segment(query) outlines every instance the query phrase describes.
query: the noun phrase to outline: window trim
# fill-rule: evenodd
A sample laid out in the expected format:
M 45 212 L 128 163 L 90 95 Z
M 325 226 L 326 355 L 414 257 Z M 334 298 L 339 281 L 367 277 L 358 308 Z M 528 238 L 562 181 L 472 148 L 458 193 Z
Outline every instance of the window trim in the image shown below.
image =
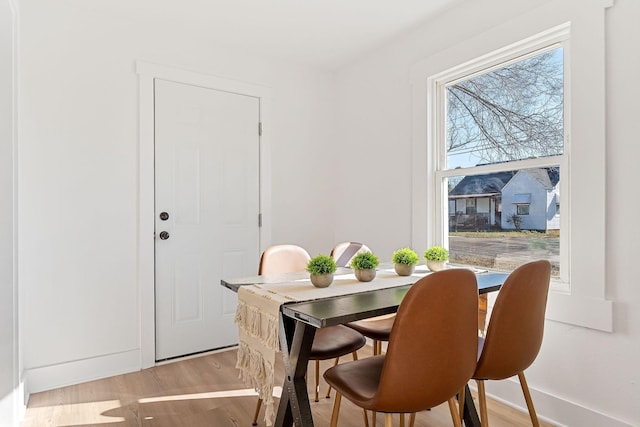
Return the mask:
M 509 50 L 520 51 L 563 28 L 570 30 L 571 61 L 565 61 L 565 74 L 571 82 L 564 95 L 569 99 L 565 122 L 571 131 L 565 142 L 565 152 L 569 154 L 567 164 L 554 162 L 570 172 L 570 182 L 561 183 L 566 201 L 561 219 L 565 218 L 571 235 L 569 246 L 569 258 L 562 266 L 568 266 L 570 274 L 567 288 L 550 291 L 547 309 L 547 319 L 609 332 L 613 330 L 613 302 L 606 299 L 605 266 L 605 141 L 604 10 L 612 4 L 609 0 L 577 6 L 574 2 L 553 2 L 539 7 L 478 34 L 463 43 L 447 47 L 411 66 L 412 116 L 412 245 L 419 248 L 441 243 L 445 205 L 436 202 L 446 190 L 442 184 L 436 185 L 435 158 L 442 155 L 433 143 L 439 113 L 432 108 L 437 91 L 433 90 L 434 78 L 429 78 L 449 70 L 462 70 L 472 62 L 480 67 L 485 60 L 485 69 L 492 55 L 506 56 Z M 477 173 L 488 173 L 492 171 L 490 165 L 477 169 Z M 513 161 L 513 169 L 533 164 L 520 165 Z M 571 145 L 571 139 L 580 140 L 580 145 Z M 581 216 L 573 216 L 571 211 L 581 212 Z M 570 123 L 580 123 L 579 127 L 572 128 Z M 544 166 L 543 159 L 537 159 Z
M 444 190 L 444 186 L 438 186 L 437 182 L 451 176 L 464 176 L 482 174 L 487 168 L 493 172 L 508 170 L 519 170 L 546 167 L 560 166 L 561 176 L 560 184 L 561 191 L 569 196 L 571 183 L 570 171 L 568 167 L 571 129 L 570 116 L 571 104 L 570 100 L 571 86 L 570 76 L 568 72 L 570 60 L 570 24 L 565 23 L 462 64 L 428 77 L 428 90 L 434 91 L 432 109 L 436 119 L 426 143 L 436 146 L 437 155 L 430 164 L 436 179 L 435 186 Z M 564 147 L 563 154 L 533 159 L 524 159 L 486 165 L 451 169 L 445 167 L 447 154 L 444 142 L 446 138 L 446 88 L 456 82 L 468 79 L 559 48 L 563 49 L 564 78 Z M 571 271 L 569 267 L 571 230 L 569 226 L 569 215 L 560 217 L 560 256 L 560 277 L 552 279 L 551 288 L 556 291 L 570 292 L 570 275 Z M 439 233 L 435 237 L 438 245 L 448 247 L 448 229 L 442 219 L 437 217 L 441 210 L 437 208 L 435 222 L 444 225 L 436 229 Z M 436 191 L 435 206 L 447 195 Z

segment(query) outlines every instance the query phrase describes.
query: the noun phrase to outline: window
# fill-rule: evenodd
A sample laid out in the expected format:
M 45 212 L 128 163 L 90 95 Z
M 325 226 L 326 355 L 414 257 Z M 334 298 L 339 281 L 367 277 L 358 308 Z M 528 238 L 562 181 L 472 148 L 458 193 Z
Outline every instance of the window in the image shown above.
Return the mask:
M 465 215 L 451 222 L 443 233 L 449 249 L 451 262 L 498 269 L 510 270 L 528 260 L 547 259 L 552 263 L 554 275 L 559 277 L 562 270 L 560 260 L 560 222 L 553 203 L 562 181 L 563 164 L 567 162 L 564 145 L 564 46 L 561 40 L 529 51 L 522 51 L 507 59 L 501 58 L 478 69 L 470 70 L 462 76 L 457 73 L 440 79 L 437 84 L 438 95 L 436 107 L 442 112 L 437 149 L 441 154 L 435 170 L 435 185 L 449 190 L 439 202 L 446 208 L 457 197 L 466 197 Z M 503 202 L 507 212 L 497 211 Z
M 560 5 L 554 2 L 508 20 L 504 24 L 476 34 L 462 43 L 446 44 L 411 67 L 412 119 L 412 247 L 427 247 L 434 244 L 448 245 L 451 216 L 447 216 L 447 195 L 456 182 L 447 182 L 470 176 L 506 172 L 500 163 L 477 164 L 473 168 L 447 169 L 447 154 L 438 144 L 446 133 L 445 121 L 447 112 L 443 107 L 445 92 L 442 85 L 458 80 L 464 80 L 525 56 L 559 47 L 563 49 L 564 79 L 564 147 L 561 155 L 533 158 L 527 157 L 510 162 L 510 171 L 556 168 L 560 177 L 557 195 L 563 192 L 564 204 L 561 214 L 554 216 L 562 232 L 557 240 L 560 271 L 552 280 L 547 313 L 549 319 L 606 331 L 612 331 L 612 302 L 606 299 L 605 250 L 605 165 L 605 100 L 604 11 L 612 2 L 581 4 L 568 3 Z M 490 213 L 504 220 L 515 206 L 507 201 L 496 197 Z M 533 215 L 534 193 L 529 218 Z M 463 198 L 449 195 L 449 200 Z M 554 200 L 548 200 L 547 205 L 554 205 Z
M 466 199 L 466 214 L 468 215 L 477 213 L 476 212 L 476 199 Z

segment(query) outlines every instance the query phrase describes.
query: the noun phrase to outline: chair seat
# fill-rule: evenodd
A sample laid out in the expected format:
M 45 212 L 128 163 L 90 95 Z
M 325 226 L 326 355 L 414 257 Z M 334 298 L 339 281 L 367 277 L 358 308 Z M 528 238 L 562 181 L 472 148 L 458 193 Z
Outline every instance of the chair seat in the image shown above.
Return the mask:
M 366 341 L 363 335 L 355 330 L 342 325 L 338 325 L 324 328 L 317 329 L 313 342 L 310 357 L 311 360 L 323 360 L 336 358 L 357 351 L 365 345 Z
M 388 341 L 395 319 L 395 315 L 386 317 L 355 321 L 348 323 L 347 326 L 354 329 L 363 335 L 374 340 L 383 341 Z
M 371 410 L 380 409 L 372 407 L 372 399 L 375 395 L 378 389 L 380 376 L 386 355 L 380 355 L 358 360 L 357 363 L 353 362 L 348 362 L 340 364 L 325 372 L 324 377 L 328 384 L 342 393 L 346 398 L 362 408 Z

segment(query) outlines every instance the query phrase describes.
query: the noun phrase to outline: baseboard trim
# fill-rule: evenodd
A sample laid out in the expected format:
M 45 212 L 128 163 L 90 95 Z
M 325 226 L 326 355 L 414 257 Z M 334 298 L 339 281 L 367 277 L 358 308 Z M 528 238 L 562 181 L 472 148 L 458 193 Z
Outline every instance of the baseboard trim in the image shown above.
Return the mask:
M 609 414 L 605 414 L 579 404 L 562 399 L 549 393 L 532 388 L 529 384 L 531 394 L 537 414 L 540 419 L 559 427 L 585 425 L 590 426 L 633 427 L 633 425 Z M 487 396 L 509 406 L 527 413 L 526 404 L 519 383 L 515 378 L 501 381 L 485 381 Z M 470 385 L 475 383 L 471 381 Z
M 141 367 L 141 357 L 140 350 L 133 350 L 95 357 L 53 365 L 28 369 L 25 372 L 26 384 L 26 395 L 52 389 L 94 380 L 121 374 L 138 371 Z

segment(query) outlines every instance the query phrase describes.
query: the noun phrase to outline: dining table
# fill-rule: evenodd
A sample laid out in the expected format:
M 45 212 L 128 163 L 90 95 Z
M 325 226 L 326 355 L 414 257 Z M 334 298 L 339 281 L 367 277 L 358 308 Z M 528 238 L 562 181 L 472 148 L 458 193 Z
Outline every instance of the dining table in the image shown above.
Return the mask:
M 284 382 L 274 424 L 277 427 L 310 427 L 314 425 L 305 377 L 313 340 L 317 329 L 388 314 L 395 313 L 411 286 L 422 277 L 430 273 L 425 266 L 418 266 L 411 276 L 399 276 L 393 273 L 393 264 L 380 264 L 377 276 L 374 280 L 379 282 L 375 289 L 370 290 L 360 287 L 351 292 L 337 296 L 327 293 L 326 298 L 319 293 L 310 300 L 285 302 L 281 305 L 279 312 L 278 337 L 285 370 Z M 235 292 L 244 286 L 276 286 L 289 283 L 293 284 L 308 280 L 309 274 L 305 272 L 222 279 L 221 285 Z M 472 269 L 476 274 L 479 295 L 498 291 L 506 278 L 508 273 Z M 481 426 L 480 420 L 467 384 L 465 392 L 463 419 L 466 426 Z M 353 271 L 349 268 L 338 268 L 334 280 L 353 276 Z M 389 280 L 389 286 L 385 286 L 383 280 Z

